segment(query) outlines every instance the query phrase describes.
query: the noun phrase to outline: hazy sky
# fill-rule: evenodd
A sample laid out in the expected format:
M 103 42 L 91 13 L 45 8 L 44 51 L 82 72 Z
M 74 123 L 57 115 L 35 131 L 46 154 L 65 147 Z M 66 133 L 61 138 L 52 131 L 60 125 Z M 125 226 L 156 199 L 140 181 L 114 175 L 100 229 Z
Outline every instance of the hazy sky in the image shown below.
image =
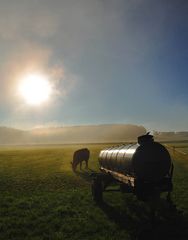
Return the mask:
M 109 123 L 129 123 L 143 125 L 149 130 L 188 130 L 188 33 L 188 1 L 178 0 L 0 0 L 0 125 L 24 128 L 29 128 L 37 126 L 94 124 Z M 17 92 L 17 87 L 22 76 L 28 72 L 36 72 L 43 73 L 49 77 L 49 81 L 53 84 L 53 94 L 48 102 L 40 106 L 31 106 L 26 104 Z

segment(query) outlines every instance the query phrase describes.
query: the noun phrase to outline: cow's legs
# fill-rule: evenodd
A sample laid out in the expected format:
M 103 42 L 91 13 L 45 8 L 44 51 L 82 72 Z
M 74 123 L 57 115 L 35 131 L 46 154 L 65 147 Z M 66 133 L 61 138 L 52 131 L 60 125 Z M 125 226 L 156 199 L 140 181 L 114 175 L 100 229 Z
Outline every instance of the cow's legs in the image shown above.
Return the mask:
M 82 168 L 82 161 L 80 161 L 80 171 Z
M 86 169 L 88 169 L 88 160 L 84 161 L 86 162 Z

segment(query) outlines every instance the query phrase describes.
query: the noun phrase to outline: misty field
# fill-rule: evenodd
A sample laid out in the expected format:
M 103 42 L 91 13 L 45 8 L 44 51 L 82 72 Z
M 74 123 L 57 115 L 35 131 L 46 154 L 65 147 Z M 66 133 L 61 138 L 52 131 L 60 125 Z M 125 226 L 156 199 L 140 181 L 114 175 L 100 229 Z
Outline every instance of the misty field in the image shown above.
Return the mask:
M 187 185 L 188 181 L 188 155 L 182 156 L 179 152 L 175 153 L 169 148 L 173 156 L 175 166 L 173 200 L 177 207 L 177 212 L 170 212 L 165 209 L 162 203 L 156 219 L 156 224 L 152 225 L 150 220 L 148 207 L 144 203 L 137 201 L 135 197 L 131 194 L 124 194 L 117 192 L 109 192 L 104 194 L 105 205 L 100 207 L 93 202 L 91 194 L 91 173 L 98 171 L 98 153 L 107 145 L 103 144 L 96 145 L 83 145 L 91 150 L 91 155 L 89 162 L 89 171 L 84 169 L 76 174 L 72 172 L 70 162 L 72 159 L 73 152 L 83 146 L 79 145 L 70 145 L 26 147 L 2 147 L 0 150 L 0 239 L 19 239 L 34 240 L 47 239 L 51 240 L 69 239 L 74 240 L 81 239 L 85 240 L 96 239 L 96 240 L 125 239 L 188 239 L 188 189 Z

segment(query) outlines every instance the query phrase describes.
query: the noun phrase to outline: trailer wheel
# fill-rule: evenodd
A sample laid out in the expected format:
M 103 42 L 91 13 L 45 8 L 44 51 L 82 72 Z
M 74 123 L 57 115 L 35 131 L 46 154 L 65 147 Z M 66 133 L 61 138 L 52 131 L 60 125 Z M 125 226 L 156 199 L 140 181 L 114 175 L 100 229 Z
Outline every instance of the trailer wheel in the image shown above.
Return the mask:
M 92 182 L 92 192 L 93 200 L 97 203 L 99 204 L 103 202 L 103 189 L 102 180 L 99 176 L 95 178 L 94 178 Z

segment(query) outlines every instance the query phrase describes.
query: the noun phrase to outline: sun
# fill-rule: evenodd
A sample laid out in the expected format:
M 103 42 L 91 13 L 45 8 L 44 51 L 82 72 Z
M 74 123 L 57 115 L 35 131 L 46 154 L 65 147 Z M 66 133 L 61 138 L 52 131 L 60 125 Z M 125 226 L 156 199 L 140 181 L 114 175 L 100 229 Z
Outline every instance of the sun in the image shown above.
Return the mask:
M 23 98 L 27 104 L 32 105 L 40 105 L 48 100 L 52 92 L 52 88 L 48 79 L 44 76 L 40 74 L 30 74 L 26 76 L 25 76 L 21 81 L 18 88 L 19 92 L 19 93 Z

